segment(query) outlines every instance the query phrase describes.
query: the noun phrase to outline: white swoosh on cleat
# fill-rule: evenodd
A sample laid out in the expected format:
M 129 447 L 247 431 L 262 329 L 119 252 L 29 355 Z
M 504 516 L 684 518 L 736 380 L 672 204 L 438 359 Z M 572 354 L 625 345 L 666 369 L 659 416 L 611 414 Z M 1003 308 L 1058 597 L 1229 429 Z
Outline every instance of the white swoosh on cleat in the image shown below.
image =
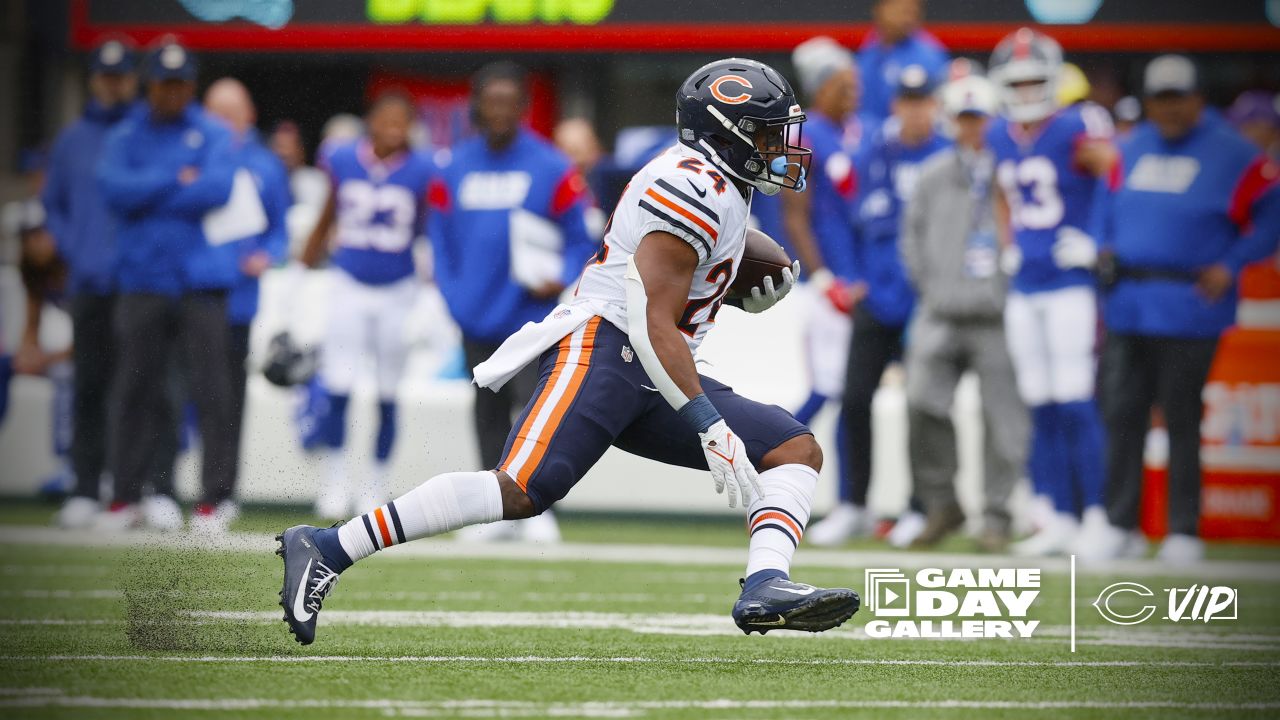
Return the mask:
M 818 588 L 812 587 L 808 587 L 807 589 L 801 590 L 783 587 L 778 587 L 773 589 L 775 590 L 785 592 L 801 596 L 806 596 L 812 594 Z
M 296 620 L 300 622 L 306 622 L 311 619 L 312 613 L 304 606 L 304 600 L 306 593 L 307 582 L 312 564 L 314 560 L 310 558 L 303 574 L 302 579 L 296 592 L 292 610 Z

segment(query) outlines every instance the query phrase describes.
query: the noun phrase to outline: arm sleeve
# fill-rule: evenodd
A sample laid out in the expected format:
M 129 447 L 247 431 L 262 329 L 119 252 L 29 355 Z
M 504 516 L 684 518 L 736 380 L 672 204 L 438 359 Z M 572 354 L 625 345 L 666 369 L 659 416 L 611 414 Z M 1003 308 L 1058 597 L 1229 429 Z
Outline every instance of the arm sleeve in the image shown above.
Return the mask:
M 562 281 L 565 286 L 573 284 L 590 258 L 598 249 L 587 228 L 585 214 L 589 196 L 585 181 L 577 171 L 570 169 L 561 179 L 553 196 L 551 212 L 553 218 L 560 228 L 564 239 L 563 252 L 564 267 Z
M 271 176 L 267 181 L 267 186 L 263 188 L 263 202 L 268 220 L 268 228 L 259 240 L 260 249 L 266 252 L 274 262 L 281 262 L 287 257 L 288 245 L 287 213 L 293 201 L 289 187 L 287 175 L 282 165 L 274 164 Z
M 178 186 L 176 175 L 163 165 L 146 168 L 134 168 L 129 166 L 126 150 L 130 137 L 125 128 L 118 128 L 108 136 L 97 170 L 97 179 L 105 201 L 111 209 L 122 215 L 133 215 L 146 210 L 157 203 Z
M 181 214 L 201 216 L 208 211 L 227 203 L 230 196 L 234 176 L 239 167 L 238 154 L 233 148 L 229 133 L 216 133 L 208 146 L 201 165 L 199 177 L 193 182 L 181 188 L 167 198 L 164 205 L 165 209 Z
M 434 278 L 439 284 L 447 283 L 450 265 L 448 247 L 448 239 L 450 230 L 451 204 L 450 194 L 444 178 L 437 174 L 430 182 L 428 190 L 426 233 L 432 249 Z
M 850 264 L 850 280 L 854 282 L 864 281 L 863 272 L 865 265 L 865 246 L 863 240 L 861 213 L 861 207 L 867 191 L 867 170 L 870 165 L 870 150 L 864 150 L 858 154 L 854 161 L 855 171 L 858 178 L 857 192 L 849 206 L 849 210 L 853 231 L 851 239 Z
M 1280 184 L 1273 184 L 1250 206 L 1251 221 L 1248 228 L 1229 249 L 1222 261 L 1230 268 L 1234 274 L 1238 275 L 1244 266 L 1275 253 L 1280 243 Z
M 919 291 L 923 269 L 924 255 L 922 244 L 925 236 L 927 213 L 924 198 L 928 196 L 931 183 L 926 176 L 921 179 L 916 191 L 905 205 L 900 233 L 900 249 L 903 263 L 909 282 Z
M 40 199 L 46 214 L 46 226 L 53 238 L 60 253 L 65 256 L 69 248 L 66 235 L 70 212 L 68 200 L 69 194 L 68 184 L 71 178 L 63 167 L 66 156 L 65 134 L 55 145 L 50 160 L 43 191 Z

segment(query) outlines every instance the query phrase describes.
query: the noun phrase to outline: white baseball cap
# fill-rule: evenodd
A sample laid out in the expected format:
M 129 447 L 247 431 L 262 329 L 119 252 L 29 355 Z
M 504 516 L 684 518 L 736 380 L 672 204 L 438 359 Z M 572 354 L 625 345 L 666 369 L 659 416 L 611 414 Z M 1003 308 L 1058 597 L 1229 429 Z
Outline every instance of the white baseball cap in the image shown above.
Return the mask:
M 1188 94 L 1196 92 L 1198 86 L 1198 79 L 1195 65 L 1190 59 L 1182 55 L 1165 54 L 1153 59 L 1146 67 L 1144 75 L 1144 94 L 1150 96 L 1166 93 Z

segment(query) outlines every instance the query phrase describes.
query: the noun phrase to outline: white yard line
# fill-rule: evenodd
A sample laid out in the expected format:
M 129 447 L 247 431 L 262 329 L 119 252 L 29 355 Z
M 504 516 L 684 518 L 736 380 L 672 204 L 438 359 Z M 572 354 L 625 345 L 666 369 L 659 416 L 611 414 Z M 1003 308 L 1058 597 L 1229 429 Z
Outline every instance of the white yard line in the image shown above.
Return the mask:
M 15 656 L 0 656 L 0 662 L 31 663 L 71 662 L 106 663 L 242 664 L 247 663 L 297 663 L 477 664 L 483 665 L 522 664 L 651 664 L 819 666 L 937 666 L 1011 668 L 1021 667 L 1066 668 L 1280 668 L 1280 661 L 1228 661 L 1220 662 L 1198 661 L 1016 661 L 857 658 L 816 658 L 812 659 L 697 657 L 687 658 L 560 656 L 516 656 L 494 657 L 458 655 L 422 656 L 278 655 L 246 656 L 108 655 L 77 655 Z
M 1094 709 L 1120 710 L 1153 709 L 1221 711 L 1226 710 L 1270 710 L 1280 708 L 1280 702 L 1084 701 L 948 700 L 903 701 L 899 700 L 743 700 L 717 699 L 707 700 L 544 702 L 490 700 L 425 701 L 405 700 L 291 700 L 264 698 L 190 698 L 156 699 L 34 694 L 27 697 L 0 698 L 0 707 L 62 707 L 75 708 L 232 711 L 280 709 L 365 709 L 414 715 L 439 712 L 462 713 L 475 717 L 585 716 L 590 717 L 631 717 L 647 715 L 651 711 L 688 710 L 724 711 L 749 710 L 932 709 L 983 710 L 1004 709 L 1037 710 Z
M 440 610 L 330 610 L 325 612 L 325 625 L 402 628 L 521 628 L 567 630 L 607 630 L 649 635 L 738 637 L 741 631 L 724 614 L 630 613 L 580 611 L 553 611 L 529 612 Z M 1113 646 L 1280 652 L 1280 634 L 1275 633 L 1276 628 L 1253 628 L 1245 630 L 1223 625 L 1216 627 L 1171 628 L 1159 629 L 1088 627 L 1078 630 L 1079 636 L 1090 644 Z M 279 611 L 190 611 L 174 621 L 192 625 L 208 625 L 220 623 L 247 623 L 272 625 L 280 622 Z M 19 618 L 0 620 L 0 626 L 78 626 L 122 625 L 123 619 Z M 825 642 L 841 640 L 872 641 L 860 626 L 851 626 L 816 637 L 803 633 L 776 633 L 771 638 Z M 1071 631 L 1067 625 L 1044 625 L 1037 628 L 1033 637 L 1019 642 L 1059 642 Z M 921 642 L 974 641 L 960 638 L 932 638 Z
M 383 553 L 386 557 L 467 558 L 536 561 L 570 561 L 697 566 L 719 565 L 738 566 L 745 561 L 745 542 L 742 548 L 594 543 L 565 543 L 554 545 L 519 543 L 472 544 L 442 538 L 399 545 Z M 106 535 L 101 533 L 30 526 L 0 526 L 0 544 L 113 548 L 151 547 L 250 552 L 269 552 L 277 546 L 271 533 L 231 533 L 215 540 L 183 534 L 163 534 L 134 532 Z M 915 569 L 930 567 L 1038 567 L 1048 572 L 1065 574 L 1068 570 L 1067 558 L 1035 559 L 985 555 L 886 551 L 823 550 L 805 547 L 797 556 L 797 566 L 854 569 L 876 566 Z M 1273 580 L 1280 578 L 1280 562 L 1217 561 L 1188 565 L 1169 565 L 1150 560 L 1128 560 L 1081 566 L 1077 571 L 1083 575 L 1184 577 L 1201 581 L 1242 579 Z

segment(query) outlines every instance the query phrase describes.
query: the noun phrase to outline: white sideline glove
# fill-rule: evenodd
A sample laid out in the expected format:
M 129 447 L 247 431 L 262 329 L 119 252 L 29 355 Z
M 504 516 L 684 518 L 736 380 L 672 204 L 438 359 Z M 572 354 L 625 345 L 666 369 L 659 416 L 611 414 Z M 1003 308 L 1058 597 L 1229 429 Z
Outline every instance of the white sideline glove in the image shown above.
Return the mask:
M 762 282 L 763 288 L 757 286 L 752 288 L 750 297 L 744 298 L 742 302 L 743 309 L 750 313 L 760 313 L 772 307 L 786 296 L 795 285 L 795 278 L 800 272 L 799 261 L 794 261 L 791 267 L 782 269 L 783 280 L 781 286 L 776 289 L 772 277 L 766 276 Z
M 728 491 L 728 503 L 730 508 L 735 507 L 740 493 L 744 509 L 749 506 L 754 498 L 763 495 L 756 471 L 747 456 L 744 444 L 728 427 L 724 420 L 719 420 L 699 435 L 702 447 L 718 494 Z
M 1022 254 L 1020 248 L 1014 243 L 1003 248 L 998 259 L 1000 270 L 1007 276 L 1012 277 L 1017 275 L 1022 265 Z
M 1064 226 L 1058 230 L 1055 241 L 1051 249 L 1055 264 L 1061 269 L 1084 268 L 1093 268 L 1097 264 L 1098 250 L 1095 240 L 1089 235 L 1074 227 Z

